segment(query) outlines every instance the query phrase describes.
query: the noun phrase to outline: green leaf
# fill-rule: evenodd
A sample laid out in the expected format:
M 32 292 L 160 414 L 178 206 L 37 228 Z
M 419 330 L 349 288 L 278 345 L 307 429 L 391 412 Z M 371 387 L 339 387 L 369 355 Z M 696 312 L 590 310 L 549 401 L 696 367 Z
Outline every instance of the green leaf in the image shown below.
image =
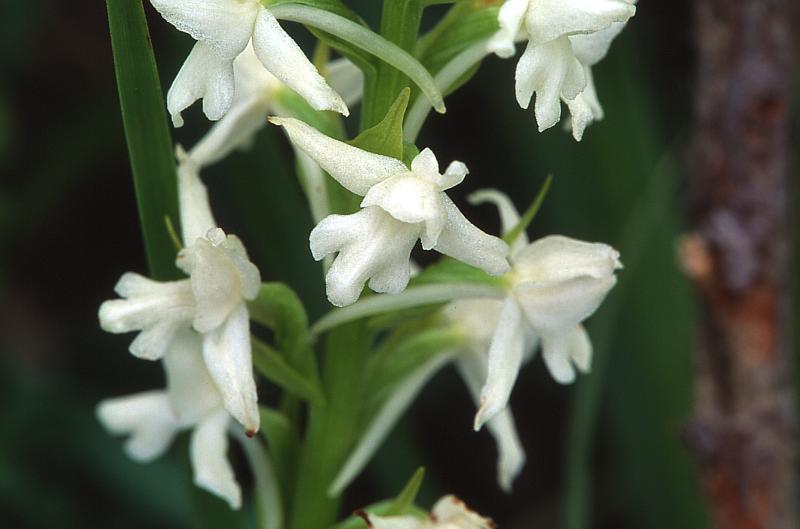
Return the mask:
M 298 436 L 289 419 L 283 414 L 278 411 L 261 405 L 260 409 L 261 425 L 260 433 L 264 437 L 275 468 L 275 473 L 281 489 L 287 492 L 284 496 L 284 511 L 287 511 L 288 504 L 288 491 L 294 490 L 295 475 L 298 459 L 300 442 Z
M 386 510 L 384 516 L 395 516 L 407 514 L 413 506 L 420 487 L 424 478 L 425 472 L 424 467 L 419 467 L 412 476 L 406 485 L 397 497 Z
M 403 155 L 402 160 L 409 168 L 413 160 L 420 152 L 416 145 L 412 143 L 404 142 L 403 147 Z
M 437 73 L 450 61 L 460 53 L 479 41 L 489 38 L 498 30 L 498 7 L 487 7 L 476 9 L 477 3 L 463 2 L 453 7 L 437 26 L 419 40 L 416 53 L 423 65 L 433 73 Z
M 255 300 L 248 304 L 249 315 L 253 320 L 275 331 L 275 339 L 280 351 L 286 354 L 288 363 L 295 369 L 307 376 L 317 377 L 317 373 L 313 351 L 308 319 L 305 309 L 300 299 L 292 289 L 283 283 L 272 282 L 263 284 Z
M 520 234 L 526 230 L 538 212 L 548 192 L 552 182 L 552 175 L 549 174 L 533 201 L 527 209 L 520 220 L 508 233 L 504 234 L 503 239 L 509 244 L 513 242 Z
M 398 159 L 403 159 L 403 120 L 410 96 L 410 88 L 404 88 L 391 106 L 383 119 L 376 125 L 364 131 L 348 143 L 364 150 Z
M 325 399 L 318 380 L 303 374 L 295 369 L 285 360 L 283 355 L 254 337 L 251 337 L 253 360 L 255 367 L 262 376 L 296 396 L 318 406 L 324 405 Z
M 438 262 L 426 268 L 409 282 L 412 286 L 448 283 L 468 283 L 483 284 L 493 286 L 504 286 L 504 281 L 502 277 L 491 276 L 482 270 L 452 258 L 445 257 Z
M 164 224 L 164 218 L 178 219 L 177 180 L 164 102 L 143 8 L 140 0 L 107 0 L 109 24 L 121 110 L 134 181 L 137 203 L 149 268 L 153 277 L 160 280 L 181 277 L 175 266 L 175 250 Z

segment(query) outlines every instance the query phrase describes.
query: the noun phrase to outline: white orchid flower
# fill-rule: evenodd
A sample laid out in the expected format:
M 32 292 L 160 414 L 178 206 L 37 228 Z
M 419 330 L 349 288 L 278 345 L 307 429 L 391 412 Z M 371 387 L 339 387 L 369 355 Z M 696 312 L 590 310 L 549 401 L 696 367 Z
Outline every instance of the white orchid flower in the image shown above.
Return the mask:
M 178 254 L 176 265 L 188 275 L 188 279 L 166 282 L 155 281 L 131 272 L 124 274 L 114 289 L 121 298 L 104 302 L 99 309 L 100 324 L 105 331 L 116 333 L 141 331 L 129 349 L 137 357 L 153 360 L 162 358 L 181 329 L 192 327 L 202 335 L 204 358 L 210 374 L 221 392 L 226 408 L 251 434 L 259 429 L 259 418 L 256 389 L 252 368 L 248 313 L 245 302 L 256 298 L 261 283 L 258 269 L 250 262 L 242 242 L 235 235 L 227 235 L 215 225 L 208 201 L 207 193 L 192 164 L 181 163 L 179 174 L 179 197 L 184 247 Z
M 401 160 L 372 153 L 331 138 L 300 121 L 288 118 L 271 118 L 271 122 L 284 127 L 291 141 L 348 190 L 364 197 L 360 211 L 351 215 L 331 215 L 322 220 L 310 234 L 310 246 L 314 258 L 319 260 L 330 254 L 338 253 L 326 276 L 327 294 L 331 303 L 337 306 L 349 305 L 357 300 L 366 281 L 375 292 L 400 293 L 408 284 L 410 273 L 410 253 L 418 238 L 426 250 L 433 249 L 482 269 L 493 275 L 499 275 L 508 271 L 507 246 L 502 240 L 484 233 L 468 221 L 444 192 L 462 181 L 468 172 L 464 163 L 453 161 L 441 175 L 437 161 L 430 149 L 423 150 L 412 162 L 410 171 Z
M 259 0 L 150 0 L 155 9 L 171 24 L 181 31 L 189 34 L 197 41 L 176 77 L 167 95 L 167 106 L 175 126 L 180 127 L 183 123 L 181 112 L 197 100 L 203 98 L 203 111 L 210 120 L 218 120 L 228 112 L 237 90 L 234 72 L 234 61 L 247 47 L 251 40 L 254 52 L 262 66 L 283 83 L 306 99 L 312 107 L 318 110 L 332 110 L 345 115 L 349 113 L 345 102 L 328 84 L 292 38 L 285 32 L 271 12 L 263 6 Z
M 456 358 L 455 365 L 476 404 L 480 404 L 481 389 L 486 380 L 488 372 L 488 353 L 503 303 L 500 299 L 466 299 L 453 301 L 443 308 L 442 313 L 446 320 L 457 326 L 466 337 L 465 347 Z M 506 407 L 488 422 L 488 427 L 496 442 L 498 450 L 497 475 L 498 484 L 506 493 L 511 492 L 512 484 L 524 465 L 526 456 L 518 435 L 510 407 Z M 536 336 L 526 327 L 524 351 L 529 357 L 536 342 Z
M 549 236 L 530 243 L 523 232 L 514 242 L 511 252 L 512 271 L 506 276 L 509 294 L 502 303 L 488 350 L 488 365 L 486 379 L 480 394 L 480 406 L 475 418 L 476 430 L 506 408 L 510 394 L 524 359 L 535 346 L 537 339 L 541 344 L 543 359 L 554 379 L 564 385 L 575 380 L 575 369 L 588 373 L 591 363 L 591 342 L 581 322 L 593 314 L 616 282 L 615 271 L 622 268 L 617 251 L 603 243 L 589 243 L 561 236 Z M 508 231 L 519 222 L 519 215 L 508 197 L 497 191 L 485 190 L 473 194 L 469 200 L 474 203 L 491 202 L 498 206 L 504 231 Z M 488 308 L 480 309 L 484 318 L 489 318 Z
M 167 390 L 145 392 L 123 397 L 104 400 L 97 406 L 97 416 L 102 425 L 113 434 L 130 436 L 124 447 L 131 458 L 140 462 L 150 462 L 166 452 L 177 433 L 191 428 L 190 454 L 195 484 L 226 500 L 233 509 L 241 508 L 241 492 L 227 457 L 227 430 L 230 423 L 230 416 L 224 407 L 222 398 L 203 361 L 201 340 L 198 334 L 188 329 L 182 329 L 176 333 L 163 357 L 167 380 Z
M 559 122 L 561 114 L 561 100 L 566 101 L 573 116 L 573 134 L 579 141 L 587 124 L 593 120 L 602 117 L 602 111 L 596 112 L 600 105 L 594 106 L 591 76 L 587 69 L 598 61 L 592 59 L 604 53 L 613 38 L 609 33 L 619 32 L 626 21 L 635 14 L 635 0 L 507 0 L 500 9 L 498 17 L 500 28 L 489 42 L 488 49 L 505 59 L 515 54 L 515 40 L 527 40 L 527 46 L 517 65 L 516 76 L 516 97 L 521 108 L 528 108 L 532 96 L 536 93 L 535 114 L 540 132 Z M 591 92 L 581 97 L 588 86 Z M 598 37 L 585 39 L 599 33 Z
M 490 518 L 486 518 L 471 510 L 460 500 L 452 495 L 447 495 L 438 500 L 427 517 L 421 518 L 409 515 L 401 516 L 379 516 L 361 511 L 357 511 L 371 529 L 493 529 L 497 526 Z

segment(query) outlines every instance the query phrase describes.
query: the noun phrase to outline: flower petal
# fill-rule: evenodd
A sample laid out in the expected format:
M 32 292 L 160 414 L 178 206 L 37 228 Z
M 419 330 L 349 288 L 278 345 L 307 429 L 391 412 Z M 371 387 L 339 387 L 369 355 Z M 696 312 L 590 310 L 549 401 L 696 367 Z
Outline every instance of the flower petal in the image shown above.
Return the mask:
M 208 231 L 217 226 L 211 210 L 206 187 L 199 178 L 198 169 L 198 163 L 194 158 L 190 158 L 179 145 L 176 150 L 176 156 L 179 162 L 177 170 L 178 176 L 178 194 L 182 236 L 184 247 L 189 246 L 199 239 L 204 238 Z
M 587 333 L 583 325 L 578 325 L 576 329 L 572 334 L 570 338 L 569 349 L 570 357 L 575 366 L 583 373 L 588 373 L 591 369 L 592 355 L 593 351 L 591 342 Z
M 591 33 L 573 35 L 569 37 L 573 47 L 574 52 L 579 61 L 586 66 L 592 66 L 596 64 L 605 57 L 613 41 L 625 27 L 625 23 L 615 22 L 605 29 Z
M 347 116 L 350 112 L 343 100 L 327 83 L 296 43 L 283 29 L 275 18 L 267 9 L 261 8 L 257 17 L 253 34 L 253 45 L 256 55 L 265 67 L 277 78 L 304 98 L 315 110 L 331 110 Z
M 222 58 L 233 60 L 244 49 L 253 31 L 253 27 L 260 4 L 254 1 L 220 0 L 149 0 L 155 9 L 171 24 L 181 31 L 188 33 L 196 40 L 204 43 Z
M 503 491 L 507 493 L 511 492 L 513 482 L 524 466 L 526 456 L 517 433 L 510 407 L 506 407 L 488 422 L 488 427 L 496 442 L 498 451 L 497 472 L 498 483 Z M 486 379 L 487 373 L 486 352 L 480 353 L 471 352 L 463 355 L 456 360 L 456 366 L 476 404 L 480 403 L 481 387 Z
M 606 28 L 615 22 L 624 22 L 634 15 L 636 10 L 635 6 L 625 0 L 536 0 L 535 6 L 528 10 L 525 22 L 530 41 L 539 44 L 554 40 L 562 36 L 595 32 Z
M 366 151 L 329 137 L 299 120 L 288 118 L 275 118 L 270 118 L 270 122 L 284 127 L 291 141 L 312 158 L 337 181 L 351 192 L 364 196 L 371 187 L 391 176 L 408 172 L 408 168 L 399 160 Z
M 125 446 L 125 450 L 132 459 L 142 462 L 148 462 L 160 456 L 167 450 L 178 430 L 178 425 L 172 413 L 168 395 L 163 391 L 150 391 L 119 398 L 108 399 L 99 403 L 96 410 L 98 419 L 105 429 L 114 434 L 131 434 Z
M 500 275 L 509 271 L 510 267 L 506 258 L 509 253 L 509 246 L 499 238 L 489 235 L 479 229 L 466 219 L 455 204 L 446 195 L 442 195 L 443 201 L 447 215 L 446 223 L 437 240 L 434 249 L 441 253 L 448 255 L 473 266 L 480 268 L 492 275 Z
M 209 47 L 198 41 L 195 45 L 181 68 L 167 93 L 167 107 L 175 127 L 181 127 L 184 122 L 180 113 L 199 99 L 203 98 L 203 110 L 207 118 L 213 121 L 221 118 L 228 110 L 234 97 L 235 89 L 233 70 L 233 59 L 222 59 Z
M 515 76 L 517 101 L 522 108 L 527 108 L 534 93 L 536 92 L 535 113 L 540 132 L 552 126 L 558 122 L 561 113 L 560 98 L 573 99 L 582 91 L 586 83 L 581 65 L 574 56 L 568 37 L 563 37 L 546 43 L 537 45 L 530 41 L 518 63 Z
M 387 516 L 387 517 L 375 515 L 364 511 L 357 511 L 356 514 L 362 517 L 370 529 L 422 529 L 425 527 L 422 520 L 413 516 L 408 515 L 402 516 Z
M 571 384 L 575 379 L 575 369 L 570 361 L 569 350 L 571 333 L 566 335 L 562 334 L 546 335 L 542 335 L 542 352 L 544 361 L 553 378 L 559 383 L 564 384 Z
M 225 407 L 232 416 L 243 425 L 250 435 L 259 429 L 259 415 L 256 388 L 253 371 L 249 327 L 249 317 L 246 305 L 242 304 L 230 314 L 224 324 L 203 336 L 203 356 L 209 372 L 222 396 Z
M 220 393 L 209 374 L 203 358 L 201 336 L 192 331 L 187 329 L 180 332 L 175 338 L 164 357 L 164 364 L 167 380 L 167 388 L 172 408 L 177 421 L 185 427 L 195 424 L 202 418 L 217 410 L 223 409 L 223 404 Z
M 537 240 L 524 249 L 518 256 L 516 266 L 521 281 L 561 281 L 583 276 L 599 279 L 613 275 L 615 270 L 622 268 L 619 258 L 619 253 L 612 247 L 602 243 L 591 243 L 557 235 L 552 235 Z
M 590 67 L 585 66 L 584 71 L 587 82 L 586 86 L 582 92 L 572 100 L 565 100 L 571 115 L 571 124 L 573 136 L 576 141 L 581 141 L 585 128 L 594 121 L 599 120 L 603 118 L 603 111 L 598 100 L 593 81 Z
M 510 296 L 504 302 L 490 347 L 488 355 L 488 367 L 486 380 L 481 392 L 480 401 L 481 405 L 475 417 L 474 427 L 477 432 L 484 424 L 506 407 L 511 392 L 519 371 L 525 349 L 525 335 L 524 324 L 521 312 L 514 297 Z
M 197 426 L 192 433 L 190 444 L 190 456 L 194 473 L 194 481 L 196 485 L 226 500 L 232 509 L 239 509 L 241 505 L 241 491 L 227 456 L 228 442 L 226 433 L 229 420 L 228 414 L 224 411 L 205 417 Z
M 489 50 L 502 58 L 508 58 L 515 54 L 515 47 L 514 42 L 519 33 L 529 4 L 529 0 L 506 0 L 500 8 L 498 15 L 498 20 L 500 28 L 492 37 L 487 46 Z
M 431 511 L 432 518 L 438 521 L 437 524 L 447 528 L 456 527 L 460 529 L 493 529 L 497 526 L 491 519 L 482 516 L 468 508 L 463 501 L 452 495 L 447 495 L 438 500 Z

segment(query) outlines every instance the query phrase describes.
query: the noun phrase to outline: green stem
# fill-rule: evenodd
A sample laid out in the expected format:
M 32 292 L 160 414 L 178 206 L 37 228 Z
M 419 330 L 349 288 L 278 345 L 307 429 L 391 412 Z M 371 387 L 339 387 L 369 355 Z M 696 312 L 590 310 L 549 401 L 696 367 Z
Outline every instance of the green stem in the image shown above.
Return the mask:
M 361 323 L 341 327 L 330 333 L 327 340 L 323 380 L 325 386 L 327 406 L 310 406 L 307 436 L 302 448 L 289 529 L 324 529 L 336 521 L 341 499 L 327 495 L 329 488 L 354 445 L 363 408 L 364 396 L 365 369 L 369 351 L 369 334 Z
M 174 159 L 162 92 L 141 0 L 107 0 L 108 19 L 122 116 L 133 176 L 139 215 L 149 269 L 155 279 L 168 279 L 180 277 L 174 262 L 176 253 L 166 227 L 165 218 L 178 224 L 177 183 Z

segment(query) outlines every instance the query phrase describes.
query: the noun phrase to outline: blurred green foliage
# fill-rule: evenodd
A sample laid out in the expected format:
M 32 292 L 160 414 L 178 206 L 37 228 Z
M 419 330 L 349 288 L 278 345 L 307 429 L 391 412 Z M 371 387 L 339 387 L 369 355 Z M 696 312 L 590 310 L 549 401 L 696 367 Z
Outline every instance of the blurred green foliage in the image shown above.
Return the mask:
M 346 498 L 346 509 L 395 495 L 418 465 L 428 468 L 419 501 L 428 506 L 443 492 L 455 492 L 480 511 L 492 515 L 504 528 L 559 527 L 566 493 L 580 494 L 592 527 L 690 529 L 706 526 L 692 465 L 680 437 L 691 403 L 691 337 L 695 311 L 687 285 L 675 265 L 674 246 L 681 227 L 689 72 L 682 1 L 669 8 L 646 4 L 594 74 L 607 119 L 590 127 L 580 145 L 558 127 L 538 134 L 531 113 L 518 108 L 513 99 L 513 62 L 490 57 L 469 85 L 447 99 L 448 115 L 432 117 L 417 146 L 432 146 L 443 163 L 460 158 L 472 171 L 455 200 L 480 187 L 496 187 L 508 192 L 521 210 L 531 201 L 547 174 L 554 174 L 553 187 L 529 232 L 533 238 L 554 232 L 618 245 L 627 266 L 613 295 L 589 325 L 602 367 L 570 388 L 554 384 L 537 358 L 522 372 L 511 402 L 529 459 L 511 497 L 501 494 L 494 481 L 495 448 L 488 434 L 471 432 L 472 401 L 450 370 L 436 377 Z M 105 14 L 100 3 L 39 2 L 12 5 L 1 19 L 4 76 L 0 82 L 0 238 L 3 247 L 0 280 L 0 526 L 14 528 L 125 528 L 188 527 L 198 515 L 197 504 L 214 507 L 210 497 L 190 486 L 182 443 L 157 462 L 141 466 L 126 459 L 119 441 L 100 430 L 92 411 L 98 399 L 162 386 L 160 367 L 131 358 L 126 350 L 130 337 L 104 335 L 96 324 L 96 310 L 122 271 L 146 270 L 113 76 Z M 313 321 L 327 309 L 320 267 L 306 247 L 311 218 L 292 171 L 290 148 L 274 129 L 265 129 L 248 153 L 238 153 L 204 173 L 218 218 L 228 231 L 240 234 L 266 279 L 286 282 L 300 294 Z M 190 47 L 190 39 L 174 31 L 146 6 L 162 82 L 167 87 Z M 196 107 L 187 113 L 187 127 L 174 134 L 176 140 L 189 146 L 208 128 Z M 467 215 L 494 232 L 499 225 L 491 208 L 466 208 Z M 378 1 L 348 2 L 376 28 Z M 588 479 L 581 491 L 564 470 L 569 459 Z M 249 479 L 240 454 L 233 454 L 245 484 Z M 307 32 L 292 24 L 305 46 L 313 42 Z M 422 21 L 427 28 L 440 10 L 437 6 Z M 262 398 L 273 401 L 277 392 L 265 386 Z M 573 409 L 583 409 L 586 417 L 570 416 Z

